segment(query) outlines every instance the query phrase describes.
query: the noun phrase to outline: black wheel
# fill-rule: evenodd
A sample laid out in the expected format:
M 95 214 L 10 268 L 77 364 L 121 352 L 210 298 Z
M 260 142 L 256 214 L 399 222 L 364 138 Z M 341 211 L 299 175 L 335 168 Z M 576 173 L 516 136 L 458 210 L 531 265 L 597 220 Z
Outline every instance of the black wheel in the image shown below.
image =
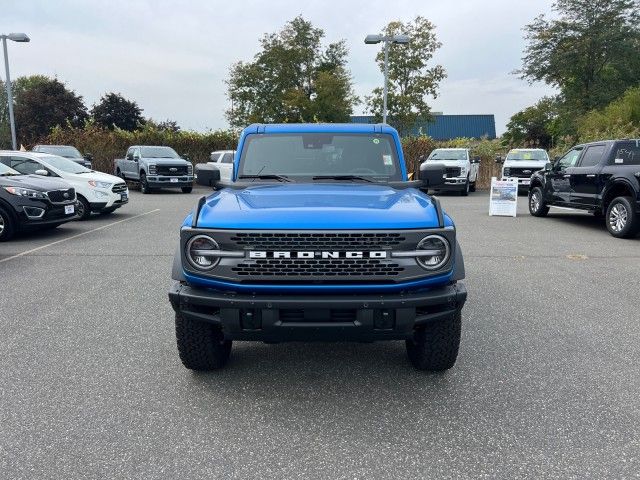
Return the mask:
M 528 200 L 529 210 L 531 215 L 538 217 L 543 217 L 547 215 L 549 211 L 549 207 L 544 202 L 542 189 L 539 187 L 534 187 L 529 191 Z
M 126 182 L 126 179 L 124 175 L 120 169 L 118 168 L 116 172 L 116 176 L 117 176 Z
M 469 178 L 467 178 L 463 190 L 461 190 L 460 195 L 463 196 L 468 196 L 470 189 L 470 185 Z
M 192 192 L 193 188 L 193 187 L 189 186 L 191 187 L 181 187 L 182 192 L 188 194 Z
M 80 220 L 84 220 L 88 219 L 91 213 L 89 202 L 82 196 L 79 194 L 77 198 L 78 202 L 76 206 L 78 218 Z
M 140 174 L 140 190 L 142 194 L 147 194 L 151 192 L 151 188 L 150 190 L 146 177 L 146 175 L 144 172 Z
M 414 367 L 419 370 L 436 371 L 444 371 L 454 366 L 458 354 L 461 335 L 461 312 L 457 311 L 451 318 L 430 323 L 414 331 L 414 338 L 406 341 L 407 354 Z
M 203 371 L 218 369 L 223 367 L 227 362 L 229 358 L 232 346 L 232 341 L 224 339 L 224 335 L 220 329 L 208 323 L 190 320 L 176 313 L 175 318 L 177 345 L 180 358 L 184 366 L 189 369 Z
M 7 211 L 0 207 L 0 242 L 10 240 L 14 236 L 15 232 L 15 224 L 13 219 Z
M 634 208 L 633 198 L 629 197 L 617 197 L 612 200 L 607 209 L 606 218 L 606 222 L 607 228 L 611 235 L 618 238 L 628 238 L 633 237 L 637 234 L 640 227 L 638 216 Z

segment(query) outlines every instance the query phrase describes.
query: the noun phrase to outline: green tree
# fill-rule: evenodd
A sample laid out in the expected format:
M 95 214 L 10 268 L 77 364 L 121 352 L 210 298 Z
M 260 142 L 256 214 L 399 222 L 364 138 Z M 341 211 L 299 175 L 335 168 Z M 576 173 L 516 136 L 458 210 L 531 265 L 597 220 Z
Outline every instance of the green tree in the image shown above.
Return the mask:
M 636 138 L 640 137 L 640 87 L 635 87 L 629 89 L 625 94 L 612 102 L 604 108 L 600 110 L 594 110 L 583 116 L 578 119 L 578 133 L 580 140 L 585 142 L 601 140 L 611 138 Z
M 537 147 L 547 149 L 553 147 L 555 132 L 555 123 L 559 116 L 558 110 L 559 110 L 557 98 L 551 97 L 545 97 L 533 106 L 526 108 L 512 116 L 507 126 L 507 130 L 503 136 L 503 140 L 509 145 L 515 147 Z
M 128 100 L 118 93 L 106 93 L 97 104 L 93 106 L 90 113 L 95 123 L 109 129 L 119 128 L 128 131 L 133 131 L 137 129 L 145 123 L 145 119 L 142 115 L 142 110 L 135 101 Z
M 77 126 L 82 125 L 87 118 L 87 111 L 81 96 L 70 90 L 61 81 L 38 75 L 31 77 L 23 77 L 16 79 L 14 95 L 15 105 L 14 109 L 18 141 L 25 144 L 32 144 L 48 134 L 53 127 L 68 125 Z
M 557 0 L 553 7 L 557 17 L 549 20 L 545 15 L 541 15 L 525 28 L 526 47 L 523 59 L 523 67 L 519 72 L 522 78 L 531 82 L 542 81 L 559 89 L 565 109 L 574 117 L 593 109 L 602 107 L 621 95 L 627 88 L 637 85 L 640 81 L 640 7 L 637 0 Z
M 389 45 L 388 119 L 402 134 L 406 134 L 417 122 L 431 119 L 430 108 L 427 102 L 428 97 L 437 98 L 439 84 L 447 75 L 442 65 L 429 66 L 434 54 L 441 45 L 435 34 L 435 26 L 424 17 L 418 16 L 411 22 L 392 21 L 383 29 L 386 36 L 406 34 L 410 37 L 409 43 L 404 45 L 395 44 Z M 367 107 L 379 122 L 383 116 L 383 87 L 373 89 L 372 95 L 366 98 Z M 382 73 L 384 71 L 384 46 L 377 55 L 376 60 Z
M 254 122 L 308 122 L 319 121 L 334 122 L 347 121 L 358 99 L 353 92 L 351 76 L 346 67 L 347 50 L 344 41 L 332 43 L 323 49 L 321 42 L 324 35 L 323 30 L 315 27 L 299 15 L 286 24 L 280 32 L 264 35 L 260 41 L 261 49 L 251 62 L 238 62 L 231 67 L 227 85 L 232 107 L 225 113 L 229 122 L 233 127 L 241 127 Z

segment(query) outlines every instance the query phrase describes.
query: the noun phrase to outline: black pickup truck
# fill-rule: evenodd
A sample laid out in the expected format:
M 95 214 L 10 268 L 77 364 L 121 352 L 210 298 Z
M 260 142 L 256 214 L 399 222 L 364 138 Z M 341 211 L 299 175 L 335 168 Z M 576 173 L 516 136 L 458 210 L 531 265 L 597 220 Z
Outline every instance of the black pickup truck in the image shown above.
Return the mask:
M 544 170 L 534 173 L 531 178 L 531 186 L 529 194 L 529 211 L 534 216 L 541 217 L 547 214 L 550 206 L 556 206 L 587 210 L 598 216 L 605 216 L 607 229 L 614 237 L 623 238 L 634 237 L 640 229 L 640 140 L 625 139 L 595 142 L 576 146 L 553 163 L 548 163 Z

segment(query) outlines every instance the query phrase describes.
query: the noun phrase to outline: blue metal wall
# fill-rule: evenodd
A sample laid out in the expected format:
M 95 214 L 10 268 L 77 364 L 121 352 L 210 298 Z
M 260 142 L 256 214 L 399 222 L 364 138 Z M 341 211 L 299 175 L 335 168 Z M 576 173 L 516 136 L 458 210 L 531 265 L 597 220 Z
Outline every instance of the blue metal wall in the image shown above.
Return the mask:
M 490 140 L 496 138 L 495 120 L 494 115 L 437 115 L 433 116 L 434 121 L 430 123 L 423 122 L 418 124 L 411 130 L 410 135 L 416 135 L 425 134 L 436 140 L 447 140 L 460 137 L 475 138 L 488 137 Z M 362 115 L 360 116 L 351 116 L 351 123 L 374 123 L 374 116 Z

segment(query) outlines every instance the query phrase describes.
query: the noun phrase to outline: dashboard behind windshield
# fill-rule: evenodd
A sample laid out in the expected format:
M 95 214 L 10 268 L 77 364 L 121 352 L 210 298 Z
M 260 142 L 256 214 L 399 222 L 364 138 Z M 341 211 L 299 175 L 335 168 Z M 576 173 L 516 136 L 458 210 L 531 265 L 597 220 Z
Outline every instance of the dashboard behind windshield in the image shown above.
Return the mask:
M 507 154 L 506 161 L 543 161 L 548 161 L 548 157 L 544 151 L 511 151 Z
M 172 148 L 168 147 L 141 147 L 141 156 L 144 158 L 168 158 L 177 159 L 181 157 Z
M 346 176 L 350 175 L 382 180 L 402 180 L 401 172 L 393 138 L 385 134 L 298 133 L 286 133 L 282 134 L 251 134 L 246 137 L 240 160 L 239 176 L 272 175 L 279 175 L 291 178 L 310 178 L 316 176 Z

